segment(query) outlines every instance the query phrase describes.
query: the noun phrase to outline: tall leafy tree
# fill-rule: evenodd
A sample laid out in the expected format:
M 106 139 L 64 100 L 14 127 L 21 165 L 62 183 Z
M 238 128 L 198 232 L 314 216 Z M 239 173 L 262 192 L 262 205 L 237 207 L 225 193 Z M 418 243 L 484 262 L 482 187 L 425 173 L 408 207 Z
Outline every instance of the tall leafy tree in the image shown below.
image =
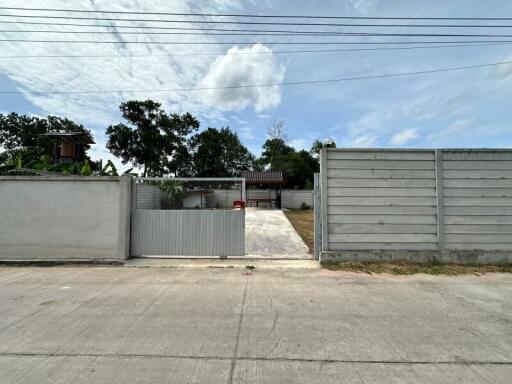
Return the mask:
M 119 106 L 123 117 L 129 125 L 123 123 L 109 126 L 106 131 L 109 138 L 106 146 L 115 157 L 120 157 L 124 164 L 130 162 L 137 167 L 143 167 L 143 176 L 159 176 L 165 173 L 169 173 L 178 176 L 186 176 L 190 168 L 191 157 L 189 156 L 187 147 L 189 135 L 199 128 L 199 121 L 189 113 L 181 114 L 168 114 L 161 108 L 161 104 L 151 100 L 139 101 L 132 101 L 124 102 Z
M 331 139 L 327 139 L 323 141 L 323 142 L 317 139 L 312 143 L 312 146 L 310 152 L 313 155 L 318 155 L 323 148 L 336 148 L 336 143 Z
M 277 121 L 272 124 L 268 131 L 268 138 L 263 145 L 263 151 L 259 161 L 261 166 L 276 170 L 282 170 L 287 178 L 287 187 L 292 188 L 309 189 L 313 187 L 314 173 L 319 171 L 318 152 L 324 147 L 335 147 L 335 143 L 331 141 L 320 142 L 319 140 L 315 140 L 310 151 L 302 150 L 298 151 L 287 143 L 285 126 L 283 121 Z
M 229 127 L 219 129 L 210 128 L 196 135 L 191 138 L 191 147 L 193 154 L 193 175 L 200 177 L 233 177 L 239 175 L 241 171 L 254 169 L 256 161 L 255 158 L 241 142 L 238 136 L 235 132 L 231 131 Z
M 267 139 L 263 145 L 263 151 L 259 160 L 261 167 L 270 167 L 270 169 L 280 170 L 284 170 L 288 157 L 296 150 L 292 147 L 287 145 L 286 141 L 287 141 L 286 129 L 284 121 L 280 120 L 276 120 L 267 130 Z
M 294 148 L 286 144 L 284 140 L 280 138 L 268 138 L 263 145 L 263 151 L 260 160 L 261 166 L 268 166 L 274 170 L 284 170 L 289 156 L 295 152 Z
M 291 154 L 288 158 L 286 163 L 285 170 L 288 188 L 303 189 L 312 189 L 313 185 L 314 173 L 319 172 L 319 164 L 318 159 L 313 157 L 309 151 L 301 150 Z
M 38 151 L 45 151 L 49 139 L 39 136 L 50 131 L 61 132 L 81 132 L 87 134 L 92 140 L 92 135 L 90 131 L 83 126 L 63 117 L 55 116 L 50 116 L 43 118 L 25 115 L 20 115 L 14 112 L 6 115 L 0 114 L 0 146 L 9 150 L 29 147 Z M 83 150 L 88 150 L 90 146 L 86 145 Z
M 50 132 L 83 132 L 92 139 L 92 133 L 82 125 L 63 117 L 55 116 L 49 116 L 43 118 L 26 115 L 20 115 L 16 113 L 11 113 L 6 115 L 0 114 L 0 144 L 5 150 L 0 156 L 0 173 L 4 173 L 18 169 L 76 174 L 87 174 L 98 169 L 98 162 L 91 161 L 87 153 L 90 145 L 83 145 L 80 150 L 84 152 L 80 156 L 85 160 L 81 163 L 50 164 L 47 149 L 56 144 L 57 140 L 40 135 Z
M 37 145 L 38 135 L 48 132 L 48 125 L 45 120 L 25 115 L 20 115 L 14 112 L 6 115 L 0 114 L 0 145 L 6 149 L 10 150 L 25 147 L 36 147 Z

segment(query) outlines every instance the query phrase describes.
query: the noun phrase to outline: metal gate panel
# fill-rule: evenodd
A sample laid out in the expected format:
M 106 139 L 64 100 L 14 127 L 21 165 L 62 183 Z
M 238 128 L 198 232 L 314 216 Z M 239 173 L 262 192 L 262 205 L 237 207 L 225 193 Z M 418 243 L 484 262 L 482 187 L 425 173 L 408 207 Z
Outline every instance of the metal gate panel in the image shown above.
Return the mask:
M 132 256 L 243 256 L 245 247 L 245 212 L 241 210 L 164 210 L 136 209 L 133 214 L 132 227 Z

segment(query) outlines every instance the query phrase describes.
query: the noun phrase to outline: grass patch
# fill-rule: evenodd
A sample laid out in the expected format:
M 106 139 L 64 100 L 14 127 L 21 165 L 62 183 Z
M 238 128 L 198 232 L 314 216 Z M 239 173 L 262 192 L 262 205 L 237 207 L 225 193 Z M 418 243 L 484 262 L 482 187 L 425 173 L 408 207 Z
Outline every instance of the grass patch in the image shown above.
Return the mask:
M 336 271 L 346 271 L 370 274 L 377 274 L 386 273 L 394 275 L 411 275 L 421 273 L 432 275 L 462 275 L 467 274 L 480 275 L 488 273 L 512 273 L 512 265 L 463 265 L 432 263 L 426 264 L 404 263 L 351 262 L 321 262 L 323 268 Z
M 286 216 L 291 223 L 294 228 L 305 243 L 309 249 L 309 253 L 312 254 L 314 250 L 314 211 L 311 209 L 307 210 L 293 210 L 283 211 Z

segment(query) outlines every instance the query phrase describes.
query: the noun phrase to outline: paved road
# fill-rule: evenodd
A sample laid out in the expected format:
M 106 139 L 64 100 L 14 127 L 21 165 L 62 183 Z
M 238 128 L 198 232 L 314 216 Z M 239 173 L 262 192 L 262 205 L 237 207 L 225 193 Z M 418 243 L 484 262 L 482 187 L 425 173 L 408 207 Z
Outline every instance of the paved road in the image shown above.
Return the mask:
M 459 277 L 391 277 L 359 275 L 318 270 L 256 270 L 250 275 L 243 269 L 85 267 L 20 268 L 0 267 L 0 380 L 1 384 L 46 383 L 109 383 L 353 383 L 509 383 L 512 376 L 512 274 Z
M 246 208 L 245 227 L 245 246 L 247 257 L 256 257 L 288 259 L 309 259 L 308 248 L 281 210 L 270 209 Z

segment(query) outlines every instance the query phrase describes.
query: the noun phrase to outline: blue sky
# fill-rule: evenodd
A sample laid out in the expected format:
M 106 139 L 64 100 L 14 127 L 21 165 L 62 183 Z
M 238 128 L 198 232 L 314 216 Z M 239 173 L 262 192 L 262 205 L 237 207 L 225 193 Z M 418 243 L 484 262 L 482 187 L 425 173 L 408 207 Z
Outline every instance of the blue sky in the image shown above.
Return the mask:
M 43 38 L 160 41 L 168 40 L 209 41 L 251 41 L 259 44 L 193 46 L 108 44 L 0 43 L 0 56 L 19 55 L 154 55 L 150 57 L 120 58 L 64 58 L 0 59 L 0 91 L 21 91 L 21 95 L 0 94 L 0 111 L 42 115 L 53 114 L 67 116 L 93 130 L 97 143 L 92 152 L 93 158 L 113 158 L 104 148 L 104 130 L 110 124 L 120 121 L 118 106 L 122 100 L 151 98 L 162 103 L 168 112 L 190 112 L 199 117 L 202 128 L 228 126 L 239 133 L 242 140 L 255 154 L 259 154 L 269 126 L 277 119 L 285 122 L 290 143 L 298 148 L 309 148 L 314 139 L 333 138 L 339 146 L 356 147 L 512 147 L 512 65 L 396 78 L 365 80 L 318 85 L 286 86 L 246 89 L 131 94 L 118 93 L 68 95 L 38 95 L 31 92 L 63 90 L 131 90 L 210 87 L 316 80 L 407 72 L 490 63 L 512 59 L 512 45 L 381 51 L 280 54 L 274 51 L 348 47 L 292 46 L 276 46 L 265 42 L 285 38 L 201 37 L 94 35 L 41 35 L 17 32 L 1 32 L 2 38 Z M 96 0 L 71 2 L 54 0 L 23 1 L 23 7 L 172 12 L 227 12 L 273 14 L 432 17 L 500 17 L 512 16 L 512 2 L 505 0 L 484 1 L 474 0 L 445 1 L 351 0 L 325 1 L 238 1 L 226 0 L 202 1 L 117 1 Z M 512 28 L 470 30 L 460 29 L 455 32 L 512 34 Z M 2 24 L 2 30 L 53 29 L 57 27 L 12 25 Z M 3 0 L 0 6 L 20 6 L 19 1 Z M 290 37 L 285 41 L 305 41 L 304 37 Z M 1 11 L 0 14 L 20 14 L 20 11 Z M 212 53 L 212 55 L 182 55 L 190 53 Z M 439 33 L 455 31 L 439 29 L 431 32 Z

